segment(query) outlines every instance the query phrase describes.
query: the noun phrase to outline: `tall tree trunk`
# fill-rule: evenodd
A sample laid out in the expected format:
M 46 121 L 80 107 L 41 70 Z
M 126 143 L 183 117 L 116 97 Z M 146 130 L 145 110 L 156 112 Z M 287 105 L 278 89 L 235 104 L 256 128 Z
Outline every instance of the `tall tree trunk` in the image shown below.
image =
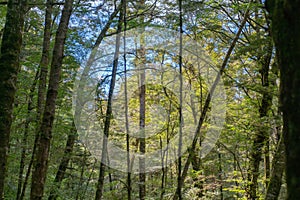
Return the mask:
M 44 32 L 43 45 L 41 61 L 40 60 L 38 75 L 38 90 L 37 111 L 37 115 L 36 117 L 37 125 L 35 137 L 31 158 L 29 162 L 22 189 L 20 196 L 18 194 L 17 196 L 19 200 L 23 200 L 25 195 L 26 190 L 34 159 L 37 143 L 39 139 L 39 128 L 41 120 L 41 115 L 43 112 L 43 108 L 45 100 L 46 82 L 48 73 L 49 57 L 50 45 L 51 37 L 52 17 L 51 19 L 52 13 L 52 0 L 47 0 L 46 6 L 45 23 Z M 21 176 L 21 171 L 20 174 Z
M 145 185 L 146 180 L 145 163 L 145 159 L 144 155 L 146 151 L 145 127 L 145 112 L 146 108 L 145 103 L 146 105 L 146 98 L 145 100 L 146 94 L 146 87 L 145 82 L 146 76 L 144 66 L 145 68 L 145 64 L 141 64 L 142 67 L 140 77 L 140 83 L 139 90 L 140 88 L 139 95 L 139 110 L 140 108 L 139 114 L 140 112 L 139 121 L 140 132 L 139 141 L 139 151 L 142 156 L 139 159 L 139 199 L 144 200 L 146 195 L 146 183 Z M 145 58 L 145 50 L 143 46 L 141 46 L 140 54 L 142 54 L 140 56 L 142 60 Z M 143 41 L 140 42 L 143 43 Z
M 131 200 L 131 193 L 132 189 L 131 182 L 131 168 L 130 149 L 130 131 L 129 127 L 128 102 L 128 93 L 127 76 L 128 76 L 127 72 L 127 68 L 126 49 L 126 35 L 127 23 L 126 16 L 127 2 L 128 1 L 124 0 L 123 5 L 123 11 L 122 9 L 123 14 L 124 32 L 123 38 L 123 42 L 124 48 L 123 46 L 124 52 L 123 56 L 124 64 L 124 77 L 125 75 L 124 87 L 125 111 L 125 119 L 126 139 L 127 163 L 127 200 Z
M 299 16 L 300 10 L 300 0 L 267 0 L 266 5 L 271 14 L 272 26 L 272 35 L 275 42 L 278 57 L 280 72 L 280 78 L 282 86 L 281 94 L 281 98 L 283 117 L 283 134 L 286 152 L 286 170 L 287 182 L 288 200 L 295 200 L 300 199 L 300 144 L 300 125 L 299 121 L 300 115 L 300 69 L 299 65 L 300 61 L 300 20 Z
M 272 56 L 273 45 L 270 40 L 267 45 L 267 50 L 266 54 L 261 57 L 258 61 L 261 66 L 260 70 L 261 74 L 262 87 L 263 87 L 261 104 L 259 110 L 259 115 L 261 123 L 258 131 L 254 137 L 252 148 L 250 155 L 250 162 L 248 178 L 249 183 L 249 187 L 248 191 L 249 199 L 257 199 L 258 182 L 259 172 L 259 167 L 262 156 L 265 149 L 265 146 L 268 141 L 270 132 L 268 124 L 266 124 L 266 119 L 271 108 L 273 96 L 269 89 L 270 88 L 269 73 L 270 63 Z
M 182 0 L 179 0 L 179 32 L 180 36 L 179 40 L 179 78 L 180 82 L 179 95 L 179 120 L 178 118 L 179 126 L 179 132 L 178 151 L 178 165 L 177 184 L 177 195 L 179 200 L 183 199 L 182 198 L 182 161 L 181 157 L 182 149 L 182 136 L 183 138 L 182 131 L 182 124 L 183 120 L 182 111 L 182 102 L 183 96 L 182 91 L 183 87 L 182 78 L 182 60 L 183 42 L 182 38 L 183 32 L 183 28 L 182 9 Z
M 185 162 L 182 174 L 182 186 L 184 182 L 185 177 L 186 178 L 190 163 L 191 163 L 193 155 L 192 155 L 195 150 L 198 139 L 201 135 L 200 130 L 204 121 L 206 115 L 211 101 L 211 98 L 216 88 L 217 84 L 218 84 L 226 66 L 228 62 L 232 52 L 235 46 L 246 23 L 249 16 L 249 5 L 244 15 L 244 18 L 228 50 L 225 57 L 223 62 L 219 70 L 219 72 L 215 80 L 214 81 L 212 86 L 206 99 L 199 119 L 197 123 L 197 126 L 193 140 L 191 145 L 189 154 L 186 162 Z M 177 193 L 176 193 L 173 198 L 174 199 L 178 199 Z
M 35 78 L 30 88 L 28 101 L 27 104 L 27 114 L 25 123 L 24 128 L 24 132 L 22 142 L 21 154 L 19 171 L 18 178 L 18 182 L 17 191 L 16 200 L 19 200 L 20 198 L 22 188 L 23 180 L 23 171 L 24 173 L 27 146 L 29 130 L 30 125 L 33 120 L 31 116 L 32 112 L 32 111 L 34 108 L 33 103 L 34 99 L 33 99 L 38 79 L 38 76 L 40 72 L 40 68 L 39 67 L 36 73 Z
M 105 168 L 105 164 L 107 160 L 107 147 L 108 143 L 109 131 L 112 114 L 112 101 L 115 84 L 116 80 L 116 76 L 119 58 L 119 51 L 120 45 L 122 24 L 123 16 L 123 12 L 120 12 L 119 17 L 117 29 L 116 41 L 114 57 L 113 64 L 112 73 L 108 97 L 106 114 L 105 118 L 104 127 L 104 135 L 102 143 L 102 151 L 100 167 L 100 171 L 98 180 L 96 193 L 95 200 L 101 200 L 103 195 L 104 180 Z M 123 0 L 122 0 L 120 4 L 123 5 Z
M 146 79 L 146 75 L 145 66 L 146 62 L 145 53 L 145 41 L 143 33 L 144 31 L 144 27 L 142 27 L 140 41 L 140 49 L 138 50 L 139 60 L 138 64 L 140 74 L 139 77 L 139 129 L 140 133 L 139 138 L 139 151 L 141 155 L 139 159 L 139 198 L 140 200 L 144 200 L 146 197 L 146 180 L 145 161 L 145 157 L 144 157 L 146 150 L 145 126 L 146 118 L 145 113 L 146 115 L 146 87 L 145 83 Z M 145 4 L 145 0 L 141 0 L 139 3 L 139 9 L 142 10 Z M 144 23 L 144 17 L 142 14 L 140 21 L 142 23 Z
M 43 47 L 41 60 L 39 66 L 40 64 L 40 72 L 39 77 L 38 92 L 37 113 L 38 124 L 41 120 L 41 117 L 44 111 L 46 92 L 46 87 L 48 71 L 49 61 L 50 44 L 51 38 L 52 17 L 53 0 L 47 0 L 46 4 L 45 23 L 44 32 Z
M 72 153 L 75 140 L 77 136 L 77 131 L 75 126 L 75 122 L 73 122 L 71 133 L 71 134 L 68 135 L 64 156 L 59 166 L 54 182 L 54 187 L 60 188 L 61 183 L 62 181 L 70 159 L 70 154 Z M 119 6 L 111 15 L 110 18 L 100 33 L 93 47 L 95 50 L 99 46 L 103 39 L 105 34 L 110 26 L 113 20 L 118 12 L 120 8 Z M 89 71 L 91 63 L 94 61 L 96 54 L 92 53 L 89 58 L 88 60 L 89 66 L 85 67 L 85 71 Z M 57 199 L 57 194 L 55 194 L 56 188 L 52 188 L 48 200 L 52 200 Z M 75 116 L 80 119 L 81 111 L 80 107 L 76 107 L 74 116 Z M 77 92 L 78 91 L 82 91 L 82 88 L 78 88 Z M 76 105 L 80 105 L 80 104 L 79 100 L 76 104 Z M 83 88 L 83 85 L 78 86 Z M 79 195 L 76 195 L 77 199 Z
M 73 0 L 66 0 L 57 32 L 54 46 L 53 55 L 50 74 L 49 83 L 46 101 L 43 117 L 40 129 L 40 139 L 37 148 L 34 172 L 32 174 L 32 180 L 30 198 L 32 200 L 39 200 L 43 198 L 44 188 L 48 166 L 48 159 L 50 148 L 50 142 L 52 135 L 52 128 L 55 115 L 55 104 L 57 97 L 59 84 L 62 65 L 64 49 L 70 16 L 71 16 L 73 4 Z
M 9 143 L 12 120 L 12 115 L 14 100 L 16 89 L 17 76 L 20 69 L 20 52 L 22 44 L 22 33 L 24 22 L 24 17 L 26 12 L 27 2 L 26 0 L 9 0 L 7 7 L 7 12 L 5 25 L 3 33 L 1 49 L 0 60 L 0 69 L 1 73 L 0 80 L 0 89 L 1 93 L 0 98 L 0 163 L 0 200 L 4 200 L 4 186 L 7 167 L 7 159 L 9 147 Z

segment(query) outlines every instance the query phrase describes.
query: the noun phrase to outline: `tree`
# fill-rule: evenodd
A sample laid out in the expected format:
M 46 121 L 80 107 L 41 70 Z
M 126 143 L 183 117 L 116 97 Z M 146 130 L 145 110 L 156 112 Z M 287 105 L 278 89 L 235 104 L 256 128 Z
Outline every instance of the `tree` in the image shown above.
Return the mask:
M 139 197 L 141 200 L 145 200 L 146 196 L 146 175 L 145 168 L 146 170 L 145 161 L 146 157 L 142 157 L 145 155 L 146 151 L 146 137 L 145 133 L 146 119 L 146 69 L 145 71 L 146 65 L 146 58 L 145 39 L 143 34 L 144 30 L 143 26 L 141 30 L 140 45 L 141 45 L 139 50 L 138 48 L 138 55 L 140 58 L 137 66 L 139 71 L 140 71 L 139 76 L 139 129 L 140 133 L 139 138 L 139 151 L 141 155 L 139 159 Z M 143 0 L 138 3 L 138 8 L 142 9 L 145 5 L 145 1 Z M 145 18 L 142 14 L 140 21 L 141 25 L 143 23 Z
M 300 70 L 299 66 L 300 60 L 300 20 L 299 16 L 300 8 L 300 0 L 268 0 L 266 3 L 267 8 L 270 13 L 270 17 L 272 21 L 272 37 L 273 37 L 278 55 L 278 60 L 280 71 L 280 79 L 282 87 L 281 90 L 281 98 L 283 117 L 283 134 L 286 152 L 286 168 L 288 199 L 293 200 L 300 199 L 300 170 L 299 172 L 300 164 L 299 162 L 300 158 L 300 125 L 299 121 L 300 97 Z
M 22 152 L 20 162 L 19 178 L 17 197 L 18 200 L 23 200 L 25 195 L 26 189 L 28 184 L 28 180 L 30 176 L 35 154 L 37 145 L 39 138 L 39 127 L 41 120 L 41 116 L 43 112 L 45 102 L 46 94 L 46 88 L 47 82 L 46 84 L 48 73 L 49 60 L 50 44 L 51 40 L 52 14 L 52 0 L 47 0 L 46 7 L 45 17 L 44 34 L 43 41 L 42 54 L 38 69 L 37 69 L 35 78 L 31 86 L 30 91 L 28 102 L 28 109 L 27 113 L 28 115 L 26 121 L 24 133 L 23 140 Z M 34 110 L 34 97 L 37 83 L 38 85 L 38 94 L 36 110 L 37 115 L 36 116 L 36 121 L 37 123 L 35 137 L 30 161 L 28 165 L 27 171 L 25 177 L 23 184 L 23 173 L 25 166 L 26 155 L 27 153 L 26 144 L 28 143 L 28 139 L 30 123 L 33 121 L 30 116 Z
M 13 0 L 8 0 L 7 10 L 6 21 L 3 33 L 0 58 L 0 69 L 2 73 L 0 79 L 0 89 L 1 93 L 0 100 L 0 165 L 0 200 L 4 199 L 4 184 L 6 173 L 7 163 L 7 159 L 9 148 L 10 133 L 11 129 L 12 119 L 12 114 L 15 94 L 16 90 L 17 76 L 20 69 L 20 52 L 22 44 L 22 34 L 24 23 L 24 19 L 27 7 L 27 0 L 21 0 L 15 1 Z
M 113 94 L 116 80 L 116 76 L 118 65 L 120 51 L 118 50 L 120 49 L 121 33 L 123 16 L 123 12 L 121 11 L 119 15 L 119 18 L 117 28 L 115 51 L 113 61 L 113 65 L 112 69 L 111 80 L 109 90 L 105 120 L 103 133 L 104 135 L 102 143 L 102 151 L 101 158 L 100 171 L 97 185 L 97 189 L 96 193 L 95 200 L 101 200 L 103 195 L 104 178 L 105 168 L 105 164 L 108 158 L 107 151 L 108 139 L 109 135 L 109 131 L 112 115 L 112 108 Z M 120 5 L 123 5 L 124 1 L 121 1 Z
M 68 29 L 69 20 L 72 12 L 73 4 L 73 0 L 66 0 L 62 14 L 60 22 L 56 35 L 51 66 L 50 76 L 45 107 L 42 121 L 39 133 L 40 133 L 40 137 L 37 149 L 36 157 L 35 166 L 34 170 L 32 174 L 32 180 L 30 198 L 32 200 L 38 199 L 42 199 L 44 191 L 45 180 L 47 175 L 48 162 L 48 158 L 50 149 L 50 141 L 52 137 L 52 128 L 55 115 L 55 110 L 56 104 L 55 104 L 57 97 L 60 78 L 61 73 L 62 69 L 62 64 L 64 53 L 64 49 L 66 37 Z
M 233 0 L 203 1 L 184 1 L 178 10 L 181 1 L 144 1 L 121 0 L 97 1 L 87 0 L 76 3 L 68 27 L 66 17 L 66 4 L 72 1 L 36 0 L 27 4 L 31 9 L 26 13 L 20 49 L 16 62 L 22 67 L 14 87 L 16 91 L 14 103 L 5 100 L 1 90 L 1 109 L 11 109 L 12 118 L 4 117 L 0 124 L 11 120 L 9 150 L 0 155 L 0 163 L 5 163 L 6 173 L 0 173 L 5 199 L 29 199 L 28 182 L 32 182 L 30 199 L 93 199 L 97 195 L 96 199 L 147 199 L 258 199 L 284 199 L 286 195 L 284 143 L 288 143 L 289 156 L 288 187 L 294 184 L 291 177 L 297 177 L 297 170 L 291 170 L 292 158 L 298 159 L 291 150 L 295 150 L 290 132 L 282 134 L 282 109 L 285 113 L 285 130 L 295 130 L 292 118 L 296 116 L 287 103 L 296 105 L 298 91 L 296 87 L 298 71 L 290 68 L 290 62 L 297 53 L 294 49 L 296 42 L 287 40 L 290 47 L 283 51 L 278 46 L 285 47 L 286 38 L 297 37 L 290 32 L 298 30 L 291 26 L 299 22 L 290 11 L 290 0 L 268 0 L 268 7 L 274 22 L 271 27 L 262 0 L 237 1 Z M 225 125 L 222 129 L 214 125 L 213 121 L 218 120 L 220 113 L 214 114 L 214 97 L 219 91 L 213 87 L 219 82 L 226 93 L 226 99 L 217 100 L 227 104 L 216 107 L 224 114 Z M 102 163 L 99 171 L 98 126 L 108 137 L 103 143 L 103 149 L 108 145 L 107 151 L 103 151 Z M 0 38 L 4 29 L 7 6 L 19 6 L 3 0 L 0 4 Z M 280 75 L 288 78 L 282 78 L 288 86 L 284 86 L 282 99 L 296 91 L 294 96 L 284 100 L 284 107 L 278 97 Z M 11 49 L 16 47 L 8 44 L 19 45 L 19 41 L 9 41 L 16 32 L 0 41 Z M 114 144 L 127 156 L 112 153 L 110 144 Z M 8 145 L 6 136 L 1 132 L 0 144 Z M 97 133 L 91 142 L 84 140 L 91 133 Z M 213 142 L 209 154 L 205 145 L 208 140 Z M 220 74 L 216 77 L 204 78 L 213 71 Z M 211 139 L 210 129 L 221 134 Z M 291 199 L 299 199 L 292 194 L 296 186 L 289 190 Z M 278 74 L 278 57 L 281 63 L 283 71 Z M 189 130 L 192 135 L 190 143 L 186 140 Z M 277 49 L 276 55 L 271 36 L 273 36 Z M 93 129 L 85 133 L 86 124 Z M 287 20 L 274 20 L 275 15 Z M 165 29 L 171 29 L 176 39 Z M 97 78 L 96 82 L 89 82 L 90 78 Z M 2 62 L 1 69 L 8 66 Z M 48 78 L 48 67 L 52 69 Z M 115 158 L 122 158 L 120 164 Z M 182 58 L 179 50 L 182 45 Z M 113 169 L 120 166 L 121 171 Z M 2 90 L 8 88 L 1 85 Z M 166 30 L 157 32 L 151 30 Z M 31 177 L 31 167 L 34 171 Z M 8 48 L 1 49 L 7 52 Z

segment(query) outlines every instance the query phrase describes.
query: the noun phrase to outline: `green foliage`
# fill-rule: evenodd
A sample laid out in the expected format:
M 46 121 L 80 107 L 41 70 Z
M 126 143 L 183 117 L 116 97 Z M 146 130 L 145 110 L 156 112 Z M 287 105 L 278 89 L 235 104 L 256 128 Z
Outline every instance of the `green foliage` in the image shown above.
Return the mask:
M 278 112 L 278 74 L 273 52 L 268 76 L 271 83 L 266 88 L 262 83 L 261 69 L 263 64 L 260 59 L 266 56 L 270 42 L 268 23 L 263 15 L 265 11 L 259 3 L 251 4 L 252 13 L 236 46 L 222 77 L 226 92 L 226 121 L 216 147 L 203 159 L 199 153 L 211 119 L 208 113 L 201 131 L 202 135 L 194 153 L 194 157 L 184 184 L 184 199 L 220 199 L 222 194 L 223 199 L 247 199 L 249 181 L 247 177 L 249 173 L 250 154 L 254 136 L 259 130 L 268 129 L 270 134 L 268 137 L 271 160 L 276 146 L 282 119 Z M 57 103 L 53 134 L 45 194 L 45 199 L 52 190 L 58 195 L 58 199 L 94 199 L 99 171 L 99 157 L 95 158 L 86 144 L 76 141 L 65 175 L 61 183 L 54 182 L 58 167 L 64 154 L 67 138 L 73 127 L 72 95 L 76 75 L 86 56 L 92 47 L 98 34 L 111 14 L 112 1 L 94 2 L 82 1 L 76 8 L 72 16 L 66 48 Z M 9 167 L 6 186 L 6 196 L 10 199 L 15 199 L 22 147 L 26 148 L 25 172 L 29 164 L 38 123 L 36 119 L 37 93 L 37 85 L 33 93 L 33 109 L 28 113 L 28 103 L 42 52 L 44 6 L 33 7 L 27 14 L 21 59 L 22 68 L 18 76 L 17 91 L 10 145 Z M 184 34 L 198 43 L 201 48 L 208 53 L 215 70 L 220 66 L 230 45 L 248 4 L 238 1 L 220 1 L 188 1 L 184 3 Z M 162 84 L 146 84 L 146 128 L 151 134 L 146 140 L 146 151 L 150 152 L 167 146 L 167 142 L 159 143 L 174 137 L 178 132 L 179 103 L 178 96 Z M 139 23 L 142 15 L 151 26 L 161 26 L 178 30 L 178 21 L 177 3 L 173 1 L 162 1 L 154 5 L 147 1 L 144 8 L 138 8 L 137 2 L 129 1 L 127 9 L 127 29 L 146 25 Z M 172 199 L 175 192 L 178 169 L 176 162 L 146 175 L 147 199 Z M 195 106 L 189 105 L 187 111 L 200 113 L 209 89 L 203 75 L 191 61 L 194 58 L 186 56 L 183 60 L 183 77 L 194 92 Z M 126 174 L 109 168 L 105 175 L 104 199 L 127 199 Z M 110 140 L 126 151 L 126 133 L 120 126 L 124 127 L 124 122 L 115 115 L 112 119 L 110 130 Z M 176 65 L 178 57 L 161 50 L 150 49 L 146 51 L 152 55 L 146 62 L 162 64 L 164 68 L 170 68 Z M 128 103 L 128 108 L 132 132 L 138 133 L 139 115 L 139 90 L 132 93 Z M 101 122 L 105 119 L 107 88 L 111 82 L 108 78 L 99 85 L 97 97 L 98 117 Z M 272 105 L 266 116 L 260 117 L 260 109 L 265 92 L 273 96 Z M 266 189 L 262 161 L 259 168 L 258 193 L 261 199 Z M 138 174 L 132 174 L 132 199 L 138 199 Z M 139 143 L 138 138 L 130 137 L 130 152 L 137 152 Z M 132 69 L 138 65 L 135 51 L 126 62 Z M 128 75 L 128 88 L 138 88 L 133 84 L 138 84 L 138 77 Z M 3 28 L 6 8 L 0 5 L 0 30 Z M 25 145 L 22 140 L 25 130 L 25 123 L 29 119 L 28 139 Z M 115 33 L 117 22 L 115 20 L 106 34 L 110 35 Z M 55 5 L 53 18 L 59 18 L 61 7 Z M 162 119 L 158 117 L 157 105 L 166 113 Z M 164 80 L 172 80 L 172 75 L 160 73 L 166 76 Z M 52 32 L 55 33 L 57 26 L 57 19 L 55 19 Z M 181 158 L 185 162 L 190 152 L 186 152 Z M 116 92 L 116 97 L 123 98 L 123 93 Z M 123 79 L 122 66 L 118 78 Z M 29 185 L 24 199 L 28 199 Z M 156 123 L 157 127 L 149 126 Z M 199 121 L 191 118 L 190 121 Z M 121 90 L 125 85 L 120 85 Z M 168 60 L 164 64 L 163 59 Z M 124 106 L 120 110 L 124 110 Z

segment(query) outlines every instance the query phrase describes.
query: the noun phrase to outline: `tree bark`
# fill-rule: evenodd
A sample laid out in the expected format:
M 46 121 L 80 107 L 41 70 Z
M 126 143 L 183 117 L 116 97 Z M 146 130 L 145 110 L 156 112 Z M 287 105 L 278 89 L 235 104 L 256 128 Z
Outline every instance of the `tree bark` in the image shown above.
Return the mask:
M 265 197 L 265 200 L 277 200 L 280 193 L 280 191 L 282 183 L 282 176 L 284 171 L 285 165 L 285 153 L 284 140 L 285 139 L 281 138 L 278 144 L 277 149 L 274 156 L 272 163 L 272 168 L 271 175 L 269 183 Z
M 42 121 L 40 129 L 40 139 L 37 148 L 35 164 L 34 169 L 32 176 L 32 180 L 30 198 L 32 200 L 39 200 L 43 198 L 44 188 L 48 166 L 48 159 L 50 148 L 50 143 L 52 136 L 52 128 L 55 115 L 55 104 L 57 97 L 59 84 L 62 65 L 63 58 L 64 48 L 68 27 L 70 16 L 72 12 L 73 0 L 66 0 L 62 13 L 61 19 L 59 25 L 56 35 L 51 66 L 49 82 L 45 107 Z
M 0 80 L 0 89 L 1 93 L 0 98 L 0 163 L 0 200 L 4 200 L 4 186 L 7 167 L 7 159 L 9 147 L 9 143 L 12 120 L 12 114 L 15 94 L 16 90 L 17 76 L 20 69 L 20 52 L 22 44 L 22 32 L 24 24 L 24 17 L 26 12 L 27 2 L 26 0 L 9 0 L 7 7 L 7 12 L 5 25 L 3 33 L 1 49 L 0 60 L 0 69 L 1 73 Z
M 300 152 L 300 125 L 299 121 L 300 115 L 300 69 L 299 65 L 300 61 L 300 20 L 299 16 L 300 10 L 300 0 L 269 0 L 265 3 L 271 15 L 272 25 L 272 35 L 277 49 L 280 72 L 280 80 L 282 85 L 281 98 L 283 117 L 283 134 L 286 152 L 286 170 L 287 182 L 288 200 L 295 200 L 300 199 Z

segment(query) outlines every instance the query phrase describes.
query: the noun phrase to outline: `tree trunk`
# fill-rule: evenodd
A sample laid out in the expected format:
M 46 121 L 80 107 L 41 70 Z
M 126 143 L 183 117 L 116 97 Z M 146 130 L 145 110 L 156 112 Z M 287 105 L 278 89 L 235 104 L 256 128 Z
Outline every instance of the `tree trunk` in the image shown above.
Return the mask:
M 270 63 L 272 55 L 273 46 L 270 41 L 267 45 L 268 50 L 258 61 L 261 66 L 260 70 L 261 74 L 262 87 L 263 87 L 261 104 L 259 110 L 259 115 L 261 123 L 258 131 L 254 137 L 252 148 L 250 155 L 250 162 L 248 178 L 249 183 L 248 198 L 253 200 L 258 198 L 257 195 L 258 186 L 259 168 L 260 163 L 266 143 L 268 143 L 269 135 L 270 132 L 267 123 L 266 125 L 269 110 L 270 111 L 272 103 L 272 94 L 269 89 L 270 82 L 269 79 L 269 71 Z
M 218 162 L 219 166 L 219 169 L 218 176 L 220 184 L 220 200 L 223 200 L 224 199 L 223 188 L 223 180 L 222 173 L 223 175 L 222 162 L 222 157 L 220 151 L 218 151 L 218 155 L 219 163 Z
M 199 119 L 197 123 L 197 127 L 195 133 L 188 157 L 186 162 L 185 162 L 182 174 L 182 186 L 184 182 L 185 177 L 186 178 L 190 163 L 191 163 L 192 158 L 192 154 L 195 150 L 198 139 L 201 135 L 200 130 L 204 121 L 206 115 L 209 109 L 209 105 L 211 101 L 211 97 L 213 94 L 217 85 L 218 84 L 226 66 L 228 62 L 232 52 L 235 46 L 246 23 L 249 16 L 249 6 L 245 13 L 243 21 L 242 21 L 240 26 L 227 52 L 218 74 L 215 80 L 214 81 L 212 86 L 206 99 Z M 177 199 L 178 197 L 176 192 L 173 199 Z
M 182 186 L 183 182 L 182 177 L 182 160 L 181 156 L 182 150 L 182 136 L 183 138 L 182 131 L 183 120 L 182 111 L 182 102 L 183 96 L 182 91 L 183 87 L 182 78 L 182 60 L 183 42 L 182 38 L 183 32 L 183 21 L 182 16 L 183 18 L 182 7 L 182 0 L 179 0 L 179 32 L 180 36 L 179 40 L 179 74 L 180 86 L 179 91 L 180 89 L 179 100 L 179 120 L 178 118 L 179 126 L 179 132 L 178 151 L 178 165 L 177 184 L 177 190 L 176 192 L 179 200 L 183 199 L 182 198 Z
M 38 90 L 37 111 L 37 115 L 36 117 L 37 125 L 35 137 L 31 158 L 28 166 L 23 185 L 21 194 L 17 196 L 19 200 L 23 200 L 25 195 L 26 190 L 28 181 L 31 171 L 36 150 L 37 143 L 39 139 L 39 128 L 41 120 L 41 115 L 43 112 L 43 108 L 45 100 L 46 83 L 48 72 L 49 59 L 50 43 L 51 37 L 52 17 L 51 19 L 52 13 L 52 0 L 47 0 L 46 6 L 45 23 L 44 34 L 43 43 L 43 47 L 41 60 L 39 65 L 38 84 Z
M 123 56 L 124 64 L 124 77 L 125 75 L 124 87 L 125 111 L 125 121 L 126 135 L 126 139 L 127 163 L 127 200 L 131 200 L 132 186 L 131 181 L 131 167 L 130 148 L 130 137 L 129 120 L 129 116 L 128 111 L 129 113 L 128 104 L 128 93 L 127 76 L 128 76 L 127 72 L 127 68 L 126 49 L 126 35 L 127 23 L 126 16 L 127 2 L 128 1 L 124 0 L 123 5 L 123 11 L 122 9 L 123 15 L 124 30 L 123 41 L 123 45 L 124 52 Z
M 39 78 L 38 93 L 37 114 L 38 123 L 40 123 L 42 114 L 43 114 L 45 101 L 46 87 L 48 71 L 49 59 L 50 45 L 51 37 L 52 17 L 52 0 L 47 0 L 46 6 L 45 21 L 44 36 L 43 43 L 43 47 L 41 60 L 39 66 L 40 64 L 40 71 Z
M 277 200 L 280 193 L 280 191 L 282 183 L 282 176 L 284 171 L 285 165 L 285 152 L 284 142 L 283 138 L 281 138 L 278 144 L 277 149 L 274 156 L 272 163 L 272 168 L 271 175 L 269 183 L 265 197 L 265 200 Z
M 300 0 L 273 0 L 275 1 L 267 0 L 266 5 L 271 15 L 272 25 L 272 34 L 278 55 L 279 66 L 281 75 L 280 78 L 282 86 L 281 94 L 281 98 L 283 117 L 283 134 L 286 152 L 286 170 L 287 182 L 288 200 L 296 200 L 300 199 L 300 144 L 300 125 L 299 121 L 300 115 L 300 69 L 299 65 L 300 61 L 300 20 L 299 16 L 300 10 Z
M 105 164 L 107 160 L 107 147 L 108 143 L 109 131 L 112 114 L 112 101 L 115 84 L 116 80 L 116 76 L 119 58 L 119 52 L 121 36 L 122 23 L 121 23 L 123 19 L 123 12 L 120 12 L 117 29 L 116 41 L 114 57 L 113 64 L 112 72 L 112 76 L 110 84 L 108 99 L 107 104 L 107 108 L 105 117 L 104 128 L 104 135 L 102 143 L 102 151 L 100 167 L 100 171 L 98 180 L 96 193 L 95 200 L 101 200 L 103 195 L 104 180 L 105 168 Z M 121 1 L 120 5 L 123 5 L 124 1 Z
M 71 159 L 71 155 L 73 151 L 74 144 L 77 137 L 77 131 L 74 122 L 72 123 L 72 127 L 69 134 L 64 152 L 64 155 L 59 166 L 54 180 L 54 184 L 49 196 L 48 200 L 56 200 L 58 196 L 56 192 L 60 187 L 63 179 L 70 160 Z
M 14 100 L 16 89 L 17 76 L 20 69 L 20 51 L 22 44 L 22 33 L 24 22 L 24 17 L 26 12 L 27 2 L 26 0 L 8 0 L 7 10 L 6 21 L 3 33 L 1 49 L 0 60 L 0 69 L 1 73 L 0 80 L 0 89 L 1 93 L 0 98 L 0 163 L 0 200 L 4 200 L 4 183 L 6 174 L 7 166 L 7 159 L 9 147 L 9 143 L 12 120 L 12 115 Z
M 140 73 L 139 78 L 139 129 L 140 133 L 139 138 L 139 151 L 142 156 L 139 159 L 139 198 L 140 200 L 144 200 L 146 197 L 146 180 L 145 161 L 145 157 L 144 157 L 146 150 L 145 126 L 146 118 L 146 87 L 145 83 L 146 79 L 145 66 L 146 61 L 145 54 L 145 41 L 143 33 L 144 29 L 144 27 L 140 28 L 142 29 L 140 40 L 140 48 L 138 51 L 139 60 L 138 65 L 138 69 Z M 139 8 L 142 9 L 145 4 L 145 0 L 141 0 L 139 3 Z M 141 16 L 140 22 L 144 24 L 144 16 Z
M 48 166 L 48 159 L 50 148 L 50 142 L 52 135 L 52 128 L 55 115 L 55 104 L 57 97 L 60 78 L 64 49 L 65 41 L 67 33 L 70 16 L 72 12 L 73 0 L 66 0 L 62 13 L 61 19 L 59 25 L 56 35 L 51 66 L 50 76 L 45 108 L 41 125 L 40 130 L 40 139 L 38 145 L 36 154 L 35 167 L 32 176 L 32 180 L 30 198 L 32 200 L 40 200 L 43 196 L 47 170 Z
M 19 171 L 18 178 L 18 182 L 17 191 L 16 200 L 19 200 L 20 198 L 22 188 L 23 180 L 23 171 L 24 173 L 27 146 L 29 130 L 30 125 L 33 120 L 31 116 L 32 114 L 32 110 L 34 109 L 33 102 L 34 94 L 36 87 L 38 79 L 38 76 L 40 72 L 40 68 L 39 67 L 36 73 L 35 78 L 30 88 L 29 96 L 27 104 L 27 114 L 25 123 L 24 128 L 24 132 L 22 142 L 21 154 Z
M 142 71 L 140 75 L 140 84 L 139 89 L 140 87 L 139 96 L 140 115 L 139 120 L 140 133 L 139 144 L 139 151 L 142 156 L 144 155 L 146 151 L 145 130 L 145 105 L 146 101 L 145 99 L 146 95 L 145 74 L 145 69 L 141 69 L 140 70 Z M 145 163 L 145 157 L 140 157 L 139 160 L 139 196 L 141 200 L 144 200 L 146 195 L 146 188 L 145 181 L 146 183 Z M 141 46 L 141 59 L 145 58 L 145 50 L 143 46 Z M 145 65 L 142 64 L 142 68 L 144 68 Z

